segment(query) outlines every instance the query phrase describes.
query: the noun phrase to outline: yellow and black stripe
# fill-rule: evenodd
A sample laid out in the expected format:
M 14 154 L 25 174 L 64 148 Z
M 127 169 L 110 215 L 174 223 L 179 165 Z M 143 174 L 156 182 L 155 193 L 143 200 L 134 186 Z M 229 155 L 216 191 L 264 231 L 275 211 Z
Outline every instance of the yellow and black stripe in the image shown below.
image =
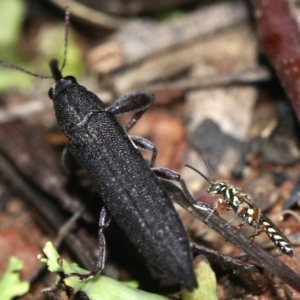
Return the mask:
M 230 185 L 225 181 L 214 181 L 208 178 L 200 172 L 192 167 L 188 166 L 199 174 L 210 183 L 207 192 L 213 195 L 221 195 L 222 197 L 217 200 L 214 206 L 215 209 L 212 212 L 208 217 L 208 220 L 212 213 L 217 209 L 219 205 L 225 206 L 226 210 L 232 210 L 236 215 L 242 219 L 242 222 L 239 227 L 247 224 L 254 228 L 254 234 L 250 237 L 255 237 L 264 231 L 275 245 L 279 249 L 285 254 L 291 257 L 293 256 L 293 251 L 288 240 L 285 236 L 276 226 L 273 222 L 262 213 L 260 208 L 253 203 L 251 196 L 240 189 Z

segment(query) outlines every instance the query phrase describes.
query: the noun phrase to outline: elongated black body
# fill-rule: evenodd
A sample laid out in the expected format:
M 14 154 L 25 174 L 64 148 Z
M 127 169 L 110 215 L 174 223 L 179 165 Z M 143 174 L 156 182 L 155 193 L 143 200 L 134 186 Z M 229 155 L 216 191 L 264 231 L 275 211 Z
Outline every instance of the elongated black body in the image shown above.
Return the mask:
M 68 146 L 71 153 L 79 164 L 88 172 L 92 179 L 107 208 L 113 217 L 129 238 L 149 261 L 158 268 L 182 283 L 185 288 L 192 289 L 197 286 L 192 265 L 192 257 L 186 232 L 170 199 L 158 180 L 113 114 L 105 109 L 104 105 L 96 95 L 77 83 L 73 77 L 60 78 L 60 74 L 53 74 L 57 82 L 48 93 L 53 101 L 58 122 L 60 127 L 69 140 Z

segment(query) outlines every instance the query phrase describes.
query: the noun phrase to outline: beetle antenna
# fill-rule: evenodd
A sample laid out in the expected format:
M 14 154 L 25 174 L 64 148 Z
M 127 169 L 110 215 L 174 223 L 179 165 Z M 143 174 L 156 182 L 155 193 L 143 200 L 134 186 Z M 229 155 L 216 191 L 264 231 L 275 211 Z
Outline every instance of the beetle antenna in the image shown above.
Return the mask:
M 69 36 L 70 20 L 70 11 L 68 5 L 65 9 L 65 26 L 64 43 L 64 51 L 62 67 L 60 68 L 60 72 L 62 72 L 66 64 L 67 58 L 68 44 L 69 40 Z
M 13 64 L 8 63 L 4 61 L 0 60 L 0 66 L 11 69 L 20 71 L 34 77 L 45 79 L 49 79 L 54 77 L 50 76 L 41 75 L 36 73 L 34 73 L 29 71 L 25 69 L 20 67 Z
M 68 41 L 69 34 L 70 20 L 70 14 L 69 7 L 66 7 L 65 12 L 65 25 L 64 44 L 64 53 L 62 66 L 60 70 L 61 73 L 66 64 L 67 59 Z M 13 64 L 8 63 L 2 60 L 0 60 L 0 66 L 11 69 L 19 71 L 27 74 L 31 76 L 43 79 L 48 79 L 53 78 L 57 81 L 58 76 L 55 77 L 42 75 L 29 71 L 23 68 Z M 52 60 L 50 63 L 51 67 L 52 66 L 56 64 L 52 62 L 56 60 Z M 51 70 L 54 69 L 53 67 Z

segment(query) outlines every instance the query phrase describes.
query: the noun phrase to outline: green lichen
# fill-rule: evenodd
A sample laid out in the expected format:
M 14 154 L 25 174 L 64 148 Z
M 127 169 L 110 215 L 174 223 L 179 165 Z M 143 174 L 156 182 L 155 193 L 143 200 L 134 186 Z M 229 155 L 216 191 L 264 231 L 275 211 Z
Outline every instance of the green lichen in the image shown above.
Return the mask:
M 0 281 L 1 300 L 10 300 L 18 296 L 21 296 L 28 292 L 30 287 L 29 282 L 23 281 L 20 280 L 19 276 L 19 272 L 23 267 L 23 262 L 17 258 L 15 257 L 10 257 L 9 262 L 8 260 L 8 265 Z
M 66 287 L 71 288 L 72 292 L 75 294 L 82 291 L 89 299 L 98 300 L 104 299 L 107 300 L 169 300 L 171 299 L 162 296 L 149 293 L 130 287 L 123 283 L 101 275 L 84 282 L 78 280 L 77 276 L 71 276 L 62 280 Z M 40 258 L 40 261 L 47 264 L 49 271 L 56 273 L 66 274 L 73 273 L 86 274 L 90 272 L 83 269 L 72 263 L 70 263 L 60 257 L 56 250 L 50 242 L 47 242 L 43 250 L 46 257 Z M 44 293 L 54 291 L 58 286 L 56 283 L 55 285 L 43 290 Z M 60 284 L 61 286 L 61 279 Z

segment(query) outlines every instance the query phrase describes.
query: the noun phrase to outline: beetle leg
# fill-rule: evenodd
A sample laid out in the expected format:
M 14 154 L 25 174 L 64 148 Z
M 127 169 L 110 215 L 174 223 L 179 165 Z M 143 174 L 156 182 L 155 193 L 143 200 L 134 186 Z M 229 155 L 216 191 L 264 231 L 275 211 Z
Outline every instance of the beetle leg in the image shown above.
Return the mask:
M 151 169 L 155 174 L 157 177 L 168 180 L 175 181 L 179 182 L 181 186 L 182 190 L 188 201 L 192 204 L 196 204 L 198 202 L 197 201 L 192 195 L 189 191 L 185 182 L 181 176 L 181 175 L 176 172 L 166 168 L 158 167 L 152 167 Z
M 157 150 L 154 144 L 146 139 L 138 136 L 129 135 L 129 137 L 135 146 L 140 150 L 150 151 L 152 152 L 152 156 L 150 161 L 149 168 L 154 167 L 157 155 Z
M 65 278 L 72 276 L 77 276 L 81 281 L 85 281 L 99 274 L 100 274 L 103 269 L 105 264 L 106 244 L 105 237 L 103 232 L 109 225 L 111 220 L 111 216 L 109 212 L 107 211 L 105 207 L 103 207 L 100 213 L 99 224 L 98 242 L 99 248 L 99 253 L 97 262 L 95 270 L 94 270 L 87 274 L 72 273 L 66 274 Z
M 97 261 L 96 268 L 97 269 L 90 273 L 92 273 L 96 275 L 100 274 L 103 269 L 105 264 L 106 244 L 105 237 L 103 232 L 109 225 L 111 220 L 111 216 L 109 212 L 107 211 L 105 207 L 103 207 L 100 213 L 99 224 L 98 240 L 99 250 L 98 260 Z
M 63 169 L 65 173 L 69 176 L 75 172 L 78 168 L 79 167 L 75 159 L 68 149 L 68 146 L 66 146 L 63 150 L 62 152 L 61 159 Z
M 153 103 L 155 98 L 153 94 L 140 92 L 134 92 L 123 95 L 119 98 L 109 107 L 105 110 L 112 113 L 115 115 L 119 115 L 125 113 L 135 112 L 133 118 L 123 127 L 126 132 L 130 130 L 140 118 L 144 113 Z

